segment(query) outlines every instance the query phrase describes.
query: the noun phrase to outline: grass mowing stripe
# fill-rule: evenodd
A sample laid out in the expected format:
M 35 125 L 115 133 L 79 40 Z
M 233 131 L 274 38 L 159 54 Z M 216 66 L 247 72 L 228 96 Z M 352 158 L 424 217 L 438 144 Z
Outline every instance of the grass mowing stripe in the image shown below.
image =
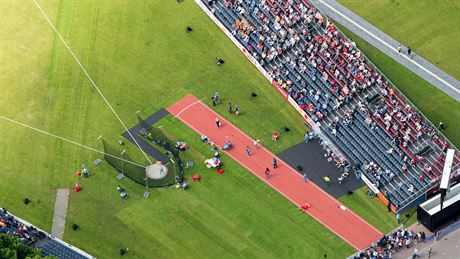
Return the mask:
M 338 2 L 357 14 L 367 21 L 406 46 L 410 46 L 415 52 L 454 77 L 460 81 L 460 68 L 459 64 L 460 60 L 460 48 L 458 48 L 460 36 L 460 14 L 460 2 L 457 0 L 440 0 L 422 1 L 402 0 L 380 1 L 356 0 L 338 0 Z
M 59 136 L 53 134 L 34 127 L 28 125 L 0 115 L 1 120 L 2 119 L 21 126 L 38 132 L 51 137 L 73 144 L 78 146 L 95 152 L 101 154 L 109 156 L 137 166 L 144 167 L 146 167 L 145 166 L 138 164 L 132 161 L 123 159 L 124 158 L 119 157 L 109 154 L 107 154 L 104 152 L 76 142 Z
M 34 3 L 44 17 L 48 23 L 58 36 L 67 49 L 74 59 L 78 64 L 86 76 L 90 81 L 93 86 L 97 91 L 109 108 L 123 127 L 128 133 L 136 145 L 150 164 L 152 164 L 152 161 L 150 159 L 140 146 L 125 124 L 121 119 L 112 106 L 108 101 L 99 88 L 95 83 L 89 74 L 83 66 L 72 50 L 64 39 L 54 26 L 44 11 L 41 7 L 36 0 L 33 0 Z

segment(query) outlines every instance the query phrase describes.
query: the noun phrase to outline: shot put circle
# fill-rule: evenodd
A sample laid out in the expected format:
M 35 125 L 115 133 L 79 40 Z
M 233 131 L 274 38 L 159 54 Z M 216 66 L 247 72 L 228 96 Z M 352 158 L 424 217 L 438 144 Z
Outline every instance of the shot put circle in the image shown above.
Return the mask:
M 146 175 L 148 178 L 157 180 L 162 179 L 167 176 L 168 172 L 168 168 L 164 165 L 157 163 L 159 164 L 153 164 L 147 167 L 146 170 Z

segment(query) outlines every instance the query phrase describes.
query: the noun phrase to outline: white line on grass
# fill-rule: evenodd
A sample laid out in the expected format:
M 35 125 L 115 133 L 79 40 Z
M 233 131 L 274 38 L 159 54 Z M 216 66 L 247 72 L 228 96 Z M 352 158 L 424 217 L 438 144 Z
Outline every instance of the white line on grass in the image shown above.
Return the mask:
M 12 119 L 0 115 L 0 119 L 2 119 L 10 122 L 27 128 L 41 133 L 61 140 L 70 143 L 84 148 L 98 153 L 112 157 L 137 166 L 145 168 L 145 166 L 136 163 L 116 156 L 109 154 L 99 150 L 93 148 L 62 137 L 53 134 L 37 128 L 31 126 Z
M 151 163 L 153 162 L 148 158 L 147 154 L 142 150 L 142 149 L 136 140 L 116 112 L 102 93 L 89 74 L 71 49 L 64 39 L 51 22 L 50 20 L 44 11 L 41 7 L 36 0 L 33 0 L 33 1 L 48 23 L 63 43 L 74 59 L 78 64 L 93 86 L 97 91 L 99 94 L 103 99 L 107 105 L 129 135 L 140 150 L 148 161 Z
M 386 46 L 396 52 L 398 52 L 397 48 L 394 47 L 389 44 L 368 30 L 364 28 L 342 13 L 322 0 L 317 0 L 344 18 L 357 27 L 365 32 L 372 37 L 377 40 L 382 44 Z M 412 59 L 404 55 L 400 55 L 407 60 L 420 68 L 430 75 L 438 80 L 453 90 L 458 93 L 460 93 L 460 90 L 456 88 L 429 70 Z

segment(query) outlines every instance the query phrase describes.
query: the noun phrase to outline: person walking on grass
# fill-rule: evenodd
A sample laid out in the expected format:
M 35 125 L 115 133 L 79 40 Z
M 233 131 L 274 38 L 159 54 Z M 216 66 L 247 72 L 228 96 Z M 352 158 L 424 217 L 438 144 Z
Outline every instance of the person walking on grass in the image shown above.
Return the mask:
M 442 130 L 446 129 L 445 128 L 443 121 L 440 121 L 438 125 L 438 128 Z
M 400 215 L 398 212 L 396 215 L 396 219 L 398 224 L 400 223 Z
M 249 146 L 247 146 L 246 149 L 246 153 L 249 158 L 250 154 L 251 150 Z
M 274 169 L 278 168 L 277 161 L 275 157 L 274 157 L 272 161 L 272 164 Z
M 217 98 L 214 94 L 211 98 L 213 107 L 215 107 L 217 103 Z
M 217 128 L 220 129 L 221 123 L 219 119 L 217 118 L 216 117 L 215 121 Z
M 231 113 L 233 112 L 233 110 L 231 102 L 229 102 L 228 107 L 228 112 Z
M 240 110 L 240 109 L 238 105 L 235 105 L 235 113 L 238 117 Z
M 267 166 L 264 173 L 265 174 L 265 178 L 267 179 L 270 178 L 270 170 Z
M 308 181 L 308 177 L 306 172 L 304 172 L 303 177 L 304 183 L 307 183 Z

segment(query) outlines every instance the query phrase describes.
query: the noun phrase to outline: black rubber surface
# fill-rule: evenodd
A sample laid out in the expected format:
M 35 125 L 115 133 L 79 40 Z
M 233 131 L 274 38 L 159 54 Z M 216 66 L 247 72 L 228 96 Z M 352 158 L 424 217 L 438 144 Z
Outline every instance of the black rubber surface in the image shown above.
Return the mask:
M 302 167 L 302 171 L 296 171 L 303 175 L 303 172 L 307 172 L 308 178 L 327 192 L 336 198 L 346 195 L 349 191 L 353 191 L 365 185 L 364 182 L 360 180 L 356 180 L 354 173 L 350 171 L 350 175 L 346 181 L 341 184 L 337 183 L 340 176 L 340 171 L 335 165 L 335 161 L 328 162 L 324 156 L 325 152 L 317 140 L 312 140 L 307 143 L 302 142 L 278 154 L 278 156 L 288 163 L 292 167 L 297 170 L 298 166 Z M 327 175 L 331 178 L 331 183 L 329 187 L 323 182 L 323 177 Z M 301 175 L 298 180 L 302 180 Z
M 166 109 L 161 109 L 138 124 L 129 130 L 129 131 L 136 140 L 143 151 L 164 164 L 170 161 L 170 158 L 160 151 L 158 150 L 148 143 L 142 138 L 138 136 L 140 128 L 147 128 L 151 126 L 155 123 L 170 114 Z M 125 132 L 121 135 L 134 144 L 135 144 L 128 132 Z

